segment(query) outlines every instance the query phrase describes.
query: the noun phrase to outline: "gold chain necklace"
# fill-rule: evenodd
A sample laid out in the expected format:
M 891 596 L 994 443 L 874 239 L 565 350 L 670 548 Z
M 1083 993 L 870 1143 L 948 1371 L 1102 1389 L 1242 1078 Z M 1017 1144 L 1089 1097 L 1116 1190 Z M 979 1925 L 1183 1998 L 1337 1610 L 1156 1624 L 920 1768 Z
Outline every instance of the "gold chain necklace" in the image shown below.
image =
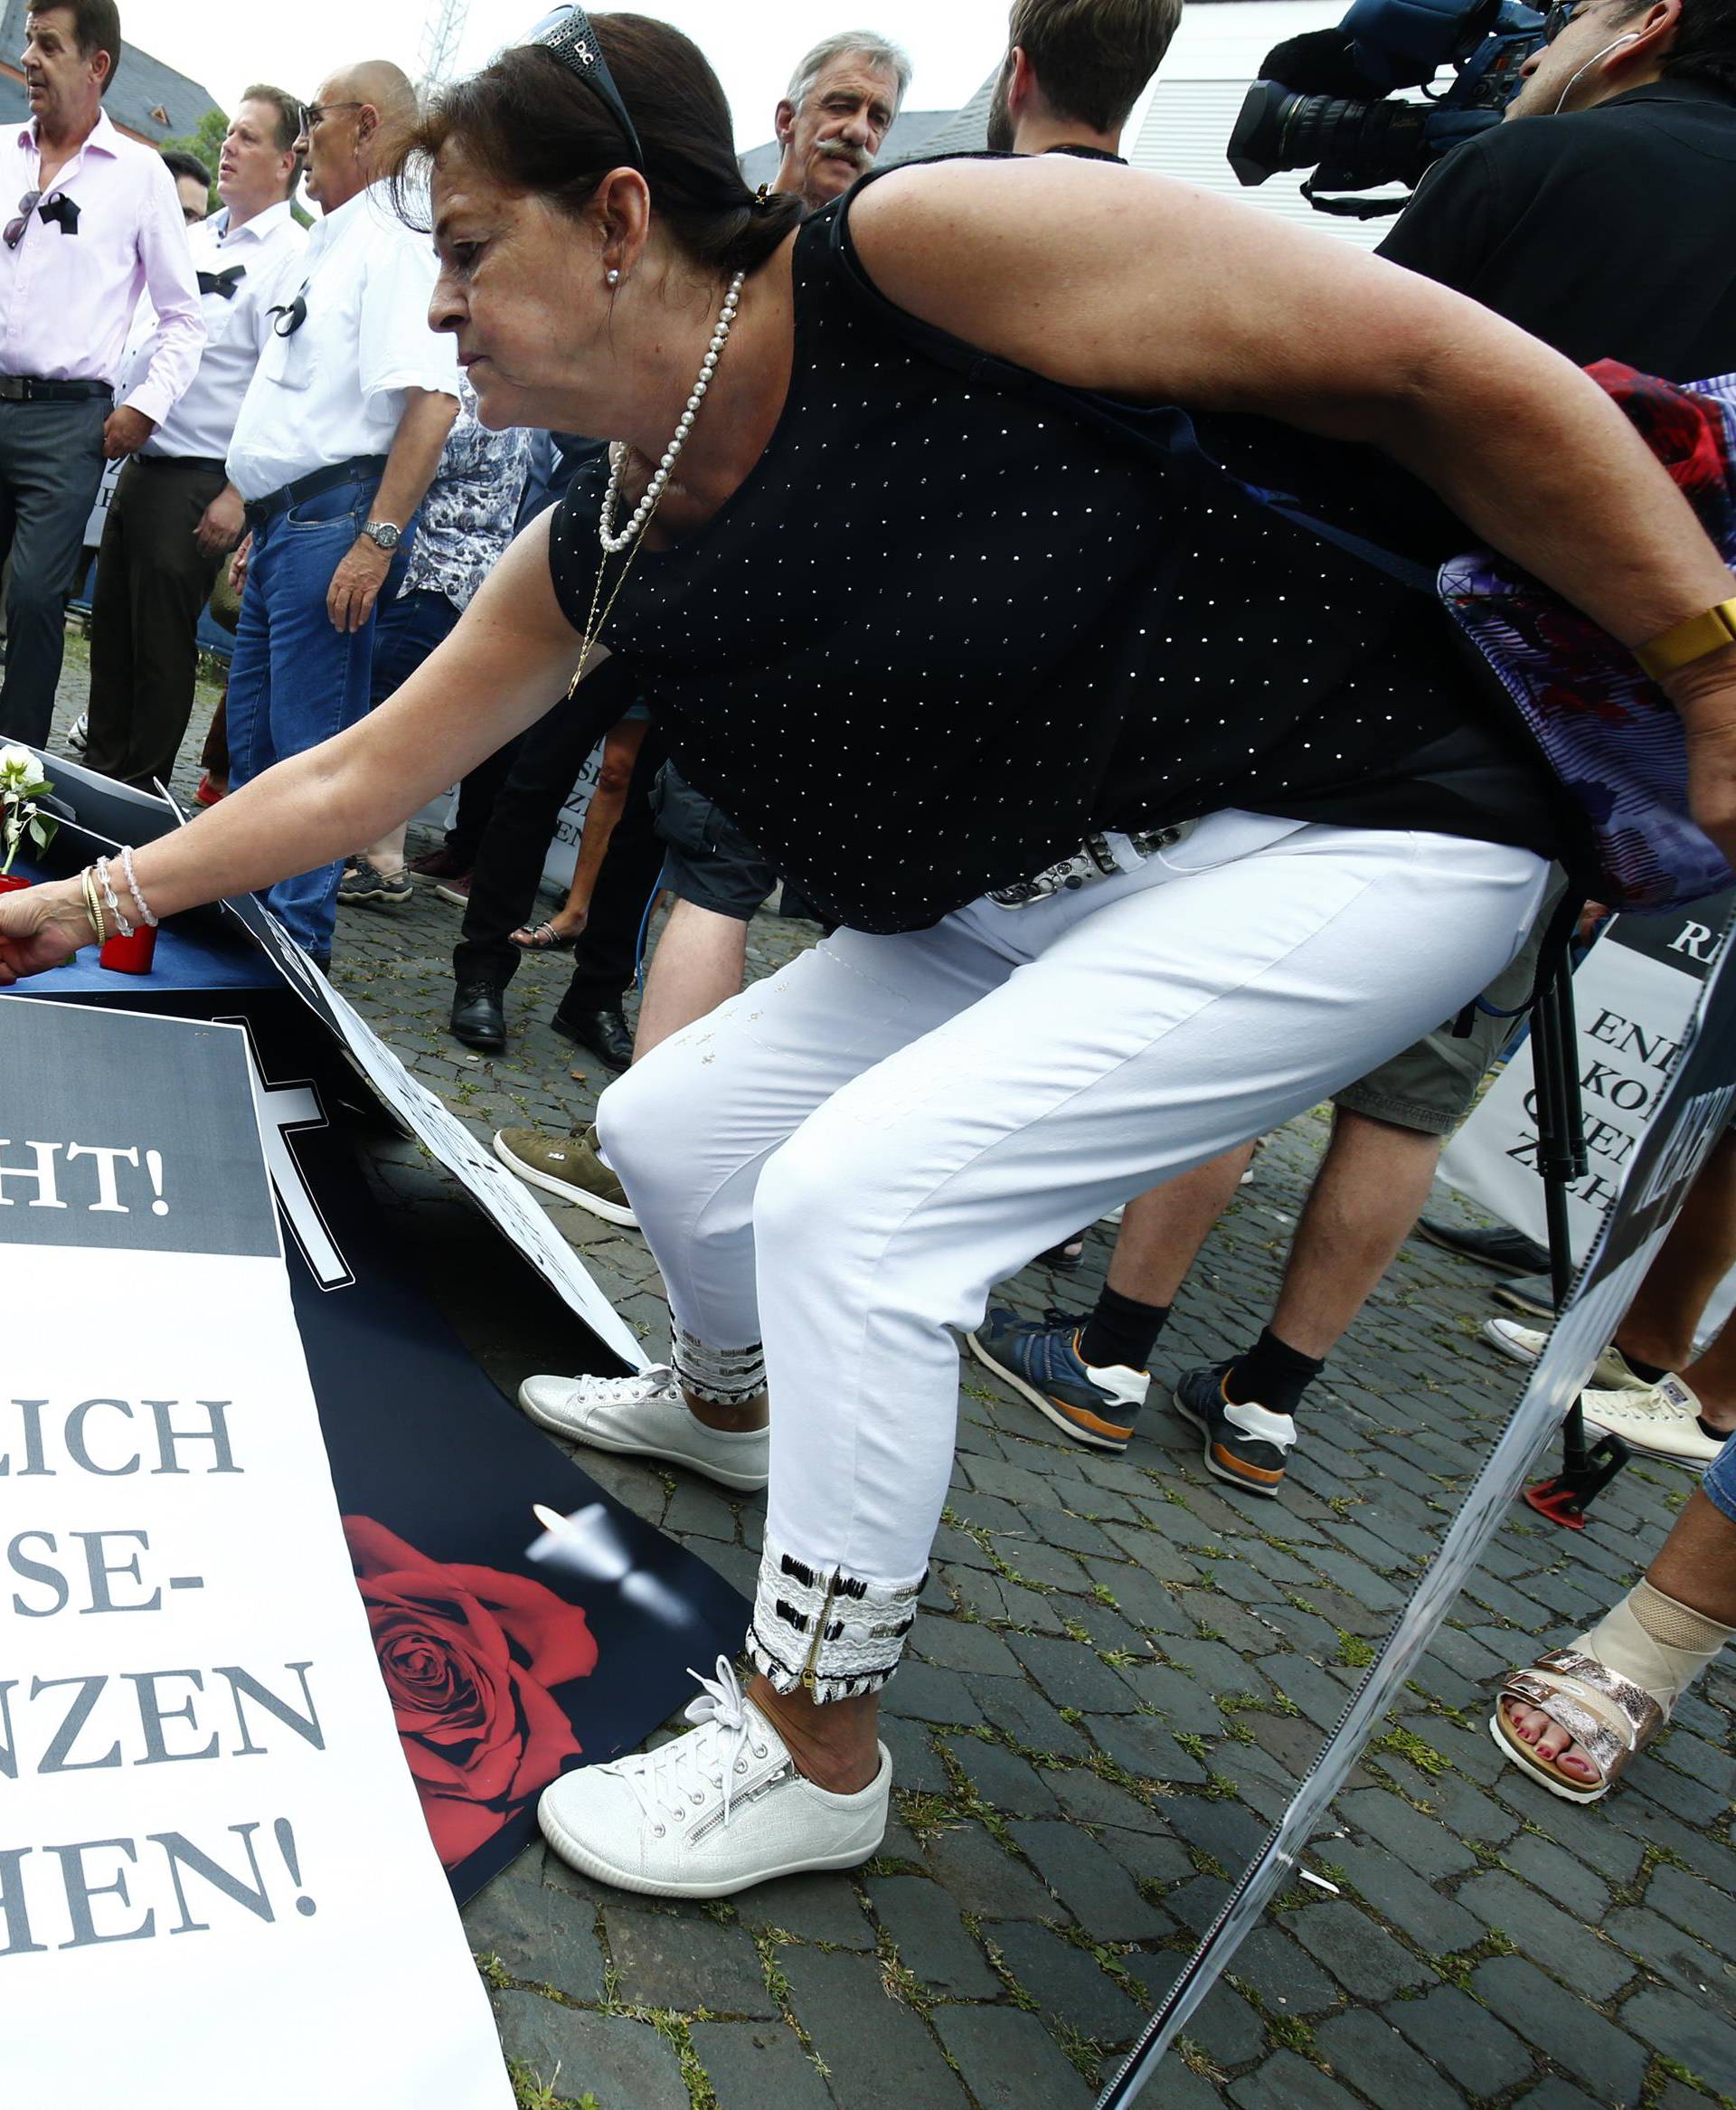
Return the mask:
M 660 489 L 649 510 L 644 516 L 618 577 L 599 613 L 609 552 L 601 551 L 578 664 L 567 694 L 570 701 L 587 673 L 592 653 L 600 641 L 600 636 L 624 588 L 655 516 L 662 494 Z

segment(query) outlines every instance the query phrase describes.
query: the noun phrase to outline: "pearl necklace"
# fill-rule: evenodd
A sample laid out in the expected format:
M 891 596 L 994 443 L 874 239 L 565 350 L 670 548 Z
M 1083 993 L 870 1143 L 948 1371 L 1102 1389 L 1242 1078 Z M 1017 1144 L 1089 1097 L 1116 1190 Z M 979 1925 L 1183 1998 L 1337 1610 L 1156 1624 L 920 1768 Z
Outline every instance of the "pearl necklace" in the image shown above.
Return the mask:
M 746 274 L 738 271 L 731 281 L 716 328 L 711 337 L 700 373 L 670 443 L 626 527 L 617 533 L 615 523 L 621 469 L 627 451 L 622 448 L 612 462 L 599 523 L 599 542 L 607 554 L 618 554 L 631 545 L 648 525 L 690 434 L 737 315 Z

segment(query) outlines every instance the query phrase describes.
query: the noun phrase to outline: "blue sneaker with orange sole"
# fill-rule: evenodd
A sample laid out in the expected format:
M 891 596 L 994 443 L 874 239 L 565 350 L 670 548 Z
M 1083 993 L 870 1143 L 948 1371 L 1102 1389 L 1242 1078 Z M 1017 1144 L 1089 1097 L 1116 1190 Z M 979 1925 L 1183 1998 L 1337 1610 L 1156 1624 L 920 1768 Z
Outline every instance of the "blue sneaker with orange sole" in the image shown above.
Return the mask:
M 1235 1358 L 1219 1364 L 1191 1370 L 1180 1378 L 1172 1396 L 1175 1406 L 1203 1433 L 1203 1461 L 1208 1472 L 1224 1481 L 1261 1496 L 1274 1496 L 1284 1481 L 1288 1454 L 1297 1440 L 1295 1419 L 1253 1402 L 1233 1403 L 1225 1396 L 1224 1380 Z
M 1058 1310 L 1050 1310 L 1043 1320 L 1022 1320 L 1007 1309 L 995 1309 L 979 1329 L 966 1336 L 973 1354 L 1056 1425 L 1081 1443 L 1103 1452 L 1124 1452 L 1132 1436 L 1134 1420 L 1149 1389 L 1149 1373 L 1124 1367 L 1096 1367 L 1087 1365 L 1078 1352 L 1082 1320 Z

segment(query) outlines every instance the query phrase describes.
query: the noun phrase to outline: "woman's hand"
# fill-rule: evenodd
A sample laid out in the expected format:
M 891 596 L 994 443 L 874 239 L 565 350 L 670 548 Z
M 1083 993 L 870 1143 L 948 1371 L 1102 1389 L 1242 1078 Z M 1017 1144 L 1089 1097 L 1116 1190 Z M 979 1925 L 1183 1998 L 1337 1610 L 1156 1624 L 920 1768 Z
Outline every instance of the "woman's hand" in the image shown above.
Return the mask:
M 0 894 L 0 987 L 65 963 L 81 948 L 96 941 L 78 881 L 44 884 Z

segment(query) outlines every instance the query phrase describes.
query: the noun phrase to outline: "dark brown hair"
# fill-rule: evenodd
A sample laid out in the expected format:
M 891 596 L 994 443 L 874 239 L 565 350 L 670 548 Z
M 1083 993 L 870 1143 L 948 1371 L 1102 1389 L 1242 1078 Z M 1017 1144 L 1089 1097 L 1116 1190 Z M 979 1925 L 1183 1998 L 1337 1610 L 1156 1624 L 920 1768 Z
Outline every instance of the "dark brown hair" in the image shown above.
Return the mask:
M 1180 20 L 1183 0 L 1014 0 L 1010 21 L 1009 44 L 1023 48 L 1035 71 L 1044 102 L 1055 117 L 1075 119 L 1097 131 L 1118 130 L 1163 58 Z
M 639 137 L 654 212 L 693 262 L 721 274 L 753 270 L 769 256 L 801 216 L 800 200 L 788 194 L 757 202 L 735 159 L 730 109 L 718 80 L 696 45 L 668 24 L 636 14 L 593 15 L 590 24 Z M 401 211 L 412 203 L 418 187 L 411 173 L 453 147 L 490 178 L 514 192 L 535 196 L 577 219 L 607 175 L 634 159 L 620 128 L 602 99 L 551 52 L 536 45 L 506 49 L 483 72 L 444 90 L 399 153 L 394 179 Z
M 279 152 L 289 152 L 294 149 L 301 132 L 303 118 L 302 104 L 286 91 L 270 84 L 256 83 L 248 88 L 241 99 L 241 102 L 255 101 L 269 106 L 276 113 L 275 145 Z M 305 167 L 305 156 L 297 155 L 289 178 L 287 195 L 293 198 Z
M 105 97 L 120 67 L 123 45 L 119 13 L 116 0 L 30 0 L 25 15 L 44 14 L 62 8 L 72 15 L 74 39 L 80 55 L 88 60 L 99 51 L 108 53 L 110 63 L 101 87 Z
M 1656 62 L 1664 79 L 1700 80 L 1728 94 L 1736 94 L 1736 0 L 1684 0 L 1670 45 Z M 1637 19 L 1648 11 L 1650 0 L 1639 0 L 1612 18 L 1618 23 Z

